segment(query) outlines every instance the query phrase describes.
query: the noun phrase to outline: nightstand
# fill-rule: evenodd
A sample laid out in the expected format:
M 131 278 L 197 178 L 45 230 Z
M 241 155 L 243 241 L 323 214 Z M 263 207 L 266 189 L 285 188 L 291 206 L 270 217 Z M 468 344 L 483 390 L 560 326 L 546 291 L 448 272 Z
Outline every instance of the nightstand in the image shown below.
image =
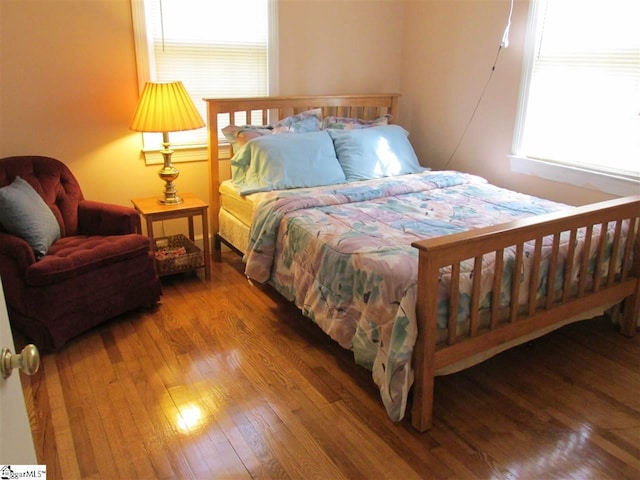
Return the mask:
M 152 242 L 155 242 L 153 223 L 157 221 L 179 218 L 187 218 L 188 222 L 189 237 L 191 241 L 194 241 L 194 216 L 200 216 L 202 223 L 203 244 L 205 279 L 209 280 L 211 276 L 211 270 L 209 240 L 208 223 L 208 204 L 201 200 L 193 194 L 187 193 L 181 193 L 182 203 L 175 205 L 165 205 L 158 203 L 158 196 L 152 197 L 132 199 L 133 206 L 146 221 L 147 233 Z

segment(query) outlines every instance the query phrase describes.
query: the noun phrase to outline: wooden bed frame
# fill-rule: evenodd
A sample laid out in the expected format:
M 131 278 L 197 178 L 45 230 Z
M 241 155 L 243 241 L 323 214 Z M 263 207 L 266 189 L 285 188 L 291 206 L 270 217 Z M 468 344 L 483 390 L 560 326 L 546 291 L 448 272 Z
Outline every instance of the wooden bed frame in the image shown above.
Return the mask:
M 413 244 L 419 251 L 417 314 L 418 322 L 418 337 L 414 351 L 413 365 L 415 377 L 412 393 L 411 421 L 414 428 L 425 432 L 432 424 L 434 377 L 439 374 L 455 371 L 574 321 L 591 318 L 608 310 L 614 312 L 624 335 L 634 336 L 640 315 L 640 195 L 579 207 L 562 212 L 538 216 L 494 226 L 417 242 Z M 522 288 L 526 289 L 527 304 L 492 309 L 480 318 L 478 311 L 481 276 L 475 274 L 472 289 L 470 329 L 463 334 L 456 333 L 456 302 L 451 302 L 448 337 L 444 343 L 436 344 L 439 272 L 442 267 L 451 266 L 452 272 L 450 298 L 458 298 L 460 263 L 471 258 L 479 272 L 483 256 L 495 254 L 497 261 L 492 304 L 497 305 L 502 276 L 502 262 L 504 249 L 516 247 L 516 272 L 520 269 L 526 243 L 535 244 L 532 278 L 538 278 L 543 236 L 552 242 L 551 263 L 546 278 L 556 278 L 561 234 L 569 235 L 569 251 L 565 258 L 562 290 L 537 300 L 535 281 L 526 287 L 515 281 L 511 287 L 511 298 L 519 298 Z M 221 99 L 205 99 L 208 106 L 211 216 L 210 224 L 215 235 L 213 257 L 220 260 L 220 242 L 218 236 L 219 184 L 230 176 L 229 148 L 219 141 L 218 114 L 231 114 L 228 123 L 250 124 L 250 112 L 259 111 L 262 124 L 267 124 L 289 115 L 313 108 L 322 108 L 323 114 L 371 119 L 388 113 L 397 118 L 398 94 L 376 94 L 372 95 L 306 96 Z M 610 262 L 603 275 L 590 274 L 587 260 L 574 265 L 573 245 L 580 229 L 587 237 L 585 248 L 589 248 L 592 230 L 608 226 L 614 231 L 611 258 L 621 257 L 619 262 Z M 604 269 L 606 243 L 604 234 L 597 246 L 596 273 Z M 576 268 L 579 272 L 577 285 L 571 285 L 570 272 Z

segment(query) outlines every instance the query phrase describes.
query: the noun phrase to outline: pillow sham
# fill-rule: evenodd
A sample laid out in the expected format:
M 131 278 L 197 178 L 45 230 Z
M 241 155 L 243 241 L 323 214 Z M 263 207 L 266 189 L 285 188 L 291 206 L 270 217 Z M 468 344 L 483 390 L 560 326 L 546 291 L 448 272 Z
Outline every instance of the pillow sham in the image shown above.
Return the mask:
M 317 131 L 321 130 L 322 122 L 322 110 L 318 108 L 299 113 L 285 118 L 276 123 L 273 128 L 273 133 L 301 133 Z
M 60 227 L 52 211 L 42 198 L 27 181 L 17 176 L 11 184 L 0 188 L 0 222 L 8 233 L 22 238 L 29 243 L 38 259 L 44 256 L 50 247 L 60 236 Z
M 260 126 L 250 125 L 229 125 L 223 128 L 222 133 L 231 144 L 235 153 L 249 141 L 255 138 L 265 135 L 287 133 L 301 133 L 321 130 L 322 122 L 322 111 L 318 108 L 299 113 L 295 115 L 289 116 L 281 120 L 274 125 L 264 125 Z
M 367 128 L 375 126 L 388 125 L 392 117 L 389 113 L 376 119 L 371 120 L 367 120 L 356 118 L 328 116 L 323 118 L 322 123 L 322 129 L 341 129 L 345 130 L 352 129 Z
M 231 160 L 233 183 L 242 195 L 258 192 L 282 189 L 300 188 L 343 183 L 347 180 L 335 154 L 331 138 L 325 130 L 291 135 L 272 135 L 256 138 L 241 148 Z
M 244 125 L 240 126 L 234 125 L 228 125 L 222 129 L 222 132 L 225 137 L 231 144 L 234 148 L 235 152 L 250 140 L 257 137 L 270 134 L 274 131 L 272 126 L 264 126 Z
M 352 181 L 421 172 L 426 169 L 420 166 L 414 150 L 408 139 L 408 132 L 400 126 L 394 125 L 387 125 L 361 129 L 341 130 L 330 129 L 326 130 L 333 140 L 337 157 L 348 181 Z

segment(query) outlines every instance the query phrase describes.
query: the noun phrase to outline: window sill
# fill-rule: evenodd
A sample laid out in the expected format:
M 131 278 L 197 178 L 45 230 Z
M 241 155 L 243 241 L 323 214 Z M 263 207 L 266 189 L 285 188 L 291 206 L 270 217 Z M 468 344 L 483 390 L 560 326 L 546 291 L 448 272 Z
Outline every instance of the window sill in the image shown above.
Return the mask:
M 178 146 L 172 147 L 173 153 L 171 157 L 172 163 L 195 162 L 208 161 L 208 149 L 206 145 L 195 145 L 191 146 Z M 164 160 L 162 155 L 158 149 L 144 149 L 143 153 L 146 165 L 154 165 L 163 164 Z M 230 147 L 227 145 L 221 145 L 219 154 L 221 158 L 230 158 Z
M 612 175 L 578 168 L 515 155 L 509 155 L 511 172 L 534 176 L 583 188 L 607 193 L 619 196 L 640 195 L 640 179 L 636 179 Z
M 171 162 L 174 163 L 204 161 L 208 159 L 207 145 L 195 145 L 187 147 L 172 146 L 173 153 L 171 156 Z M 145 149 L 143 152 L 146 165 L 164 164 L 164 160 L 162 155 L 158 149 Z

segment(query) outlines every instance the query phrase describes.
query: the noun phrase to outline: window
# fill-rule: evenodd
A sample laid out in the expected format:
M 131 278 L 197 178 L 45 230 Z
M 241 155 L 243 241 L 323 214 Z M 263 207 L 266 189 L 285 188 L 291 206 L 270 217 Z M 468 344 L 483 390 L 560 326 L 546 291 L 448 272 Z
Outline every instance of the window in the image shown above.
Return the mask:
M 275 38 L 275 0 L 131 0 L 132 8 L 140 89 L 148 81 L 163 82 L 181 80 L 202 116 L 206 120 L 206 104 L 202 99 L 208 97 L 264 96 L 274 90 L 275 54 L 271 39 Z M 207 130 L 203 128 L 199 130 L 169 133 L 172 147 L 175 151 L 172 161 L 206 160 Z M 158 151 L 161 145 L 161 134 L 145 133 L 143 142 L 147 163 L 162 163 L 162 158 Z
M 640 178 L 640 30 L 637 25 L 640 14 L 640 0 L 532 0 L 530 13 L 519 117 L 514 143 L 514 158 L 524 158 L 548 165 L 564 167 L 574 172 L 558 177 L 557 171 L 549 174 L 550 178 L 594 185 L 598 188 L 616 194 L 638 193 Z M 600 180 L 586 180 L 583 174 L 590 173 L 600 176 Z M 614 181 L 603 181 L 602 176 Z

